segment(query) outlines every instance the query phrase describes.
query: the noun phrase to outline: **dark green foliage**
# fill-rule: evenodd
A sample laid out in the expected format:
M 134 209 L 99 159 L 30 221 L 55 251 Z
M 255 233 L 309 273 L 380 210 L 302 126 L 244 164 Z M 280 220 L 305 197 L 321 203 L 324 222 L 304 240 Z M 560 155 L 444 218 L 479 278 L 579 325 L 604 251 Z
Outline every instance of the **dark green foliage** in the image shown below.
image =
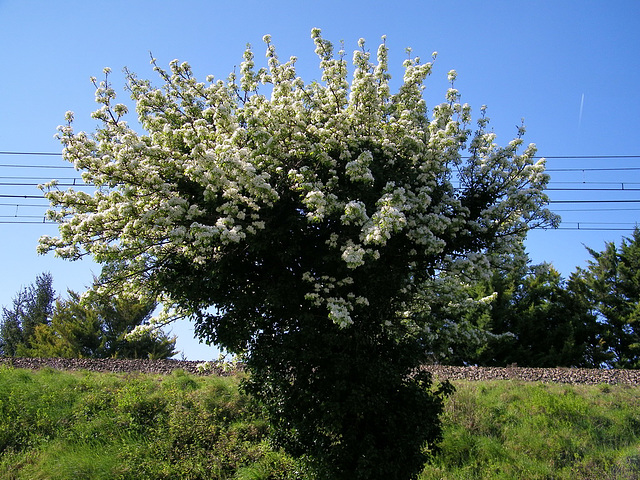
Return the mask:
M 85 299 L 78 293 L 69 290 L 67 299 L 60 298 L 56 302 L 50 273 L 37 276 L 35 284 L 20 291 L 14 300 L 12 309 L 4 308 L 0 328 L 0 353 L 7 356 L 85 358 L 150 358 L 154 359 L 169 358 L 175 354 L 175 341 L 162 332 L 147 333 L 133 338 L 127 336 L 135 327 L 148 322 L 157 304 L 151 300 L 146 302 L 124 296 L 112 297 L 94 293 Z
M 5 356 L 16 356 L 18 347 L 23 341 L 24 336 L 21 326 L 21 322 L 19 313 L 15 311 L 16 306 L 14 302 L 14 310 L 9 310 L 3 307 L 2 323 L 0 326 L 0 353 Z
M 419 472 L 440 438 L 440 424 L 434 421 L 442 411 L 444 397 L 454 389 L 447 382 L 435 390 L 429 373 L 424 372 L 412 373 L 417 352 L 415 343 L 390 340 L 361 324 L 342 332 L 331 322 L 314 319 L 314 323 L 284 336 L 261 336 L 254 347 L 256 354 L 247 360 L 252 373 L 244 387 L 262 401 L 271 421 L 277 443 L 296 456 L 309 455 L 320 479 L 407 479 Z
M 426 359 L 425 351 L 398 326 L 398 312 L 408 299 L 407 289 L 411 283 L 426 275 L 426 268 L 420 270 L 407 262 L 405 252 L 411 243 L 403 236 L 389 240 L 379 259 L 352 270 L 329 246 L 337 218 L 321 224 L 310 224 L 302 213 L 304 206 L 297 196 L 283 189 L 279 203 L 261 217 L 267 221 L 265 229 L 255 234 L 247 245 L 223 247 L 224 252 L 203 266 L 173 258 L 167 262 L 160 281 L 173 295 L 201 312 L 195 331 L 201 338 L 220 345 L 232 352 L 243 352 L 251 380 L 248 390 L 267 406 L 276 440 L 294 455 L 310 458 L 326 478 L 406 479 L 416 475 L 425 458 L 425 447 L 433 447 L 439 438 L 439 419 L 444 391 L 432 389 L 429 379 L 408 378 Z M 306 298 L 310 288 L 304 277 L 306 272 L 314 272 L 315 277 L 352 278 L 354 283 L 335 287 L 336 296 L 348 297 L 349 291 L 368 300 L 368 305 L 357 306 L 349 313 L 354 323 L 342 329 L 328 317 L 325 305 L 316 306 Z M 215 314 L 202 313 L 210 304 L 218 307 Z M 387 321 L 397 326 L 387 328 Z
M 602 343 L 603 329 L 588 298 L 573 277 L 567 281 L 549 264 L 529 265 L 523 263 L 495 269 L 490 280 L 479 280 L 453 295 L 446 291 L 433 301 L 414 304 L 414 312 L 432 317 L 430 336 L 422 334 L 425 349 L 431 353 L 434 361 L 445 364 L 456 365 L 474 364 L 488 366 L 505 366 L 513 364 L 532 367 L 588 367 L 597 368 L 611 357 Z M 453 303 L 465 305 L 456 309 L 449 307 Z M 489 302 L 477 300 L 494 296 Z
M 49 272 L 37 276 L 34 283 L 18 292 L 14 298 L 12 308 L 3 307 L 2 320 L 0 326 L 0 354 L 7 356 L 23 355 L 25 350 L 29 348 L 38 326 L 43 325 L 48 325 L 52 314 L 55 300 L 55 292 L 53 288 L 53 277 Z
M 516 364 L 520 366 L 543 367 L 565 366 L 570 367 L 598 367 L 608 357 L 599 344 L 601 328 L 586 299 L 572 288 L 574 283 L 565 281 L 550 264 L 541 264 L 514 271 L 507 276 L 495 273 L 490 286 L 498 293 L 491 309 L 489 327 L 494 334 L 502 334 L 497 338 L 490 339 L 487 346 L 473 362 L 483 365 L 503 365 Z
M 578 269 L 573 278 L 575 288 L 580 290 L 590 303 L 591 307 L 598 315 L 604 329 L 602 339 L 605 347 L 613 356 L 607 363 L 615 368 L 640 368 L 640 229 L 636 228 L 631 238 L 624 238 L 619 248 L 612 242 L 606 244 L 604 251 L 598 252 L 589 248 L 589 252 L 593 258 L 586 269 Z
M 150 301 L 145 302 L 123 296 L 111 298 L 101 295 L 94 295 L 85 307 L 88 316 L 94 313 L 97 317 L 100 325 L 99 331 L 100 345 L 95 356 L 105 358 L 148 358 L 155 359 L 168 358 L 176 354 L 174 349 L 176 338 L 172 339 L 162 332 L 157 332 L 134 338 L 126 337 L 136 326 L 148 323 L 157 305 L 156 302 Z
M 412 307 L 412 314 L 431 316 L 431 336 L 423 335 L 424 348 L 432 354 L 432 361 L 454 365 L 473 364 L 492 366 L 504 366 L 514 364 L 533 367 L 581 367 L 640 368 L 640 230 L 636 229 L 631 238 L 624 238 L 619 246 L 608 242 L 602 252 L 587 248 L 593 259 L 585 269 L 579 268 L 568 279 L 564 279 L 551 265 L 543 263 L 539 265 L 513 264 L 504 269 L 494 268 L 491 280 L 472 281 L 462 296 L 455 297 L 446 289 L 433 300 L 434 295 L 429 291 L 418 296 Z M 492 294 L 497 296 L 486 306 L 471 303 L 459 312 L 458 316 L 452 314 L 450 304 L 458 302 L 463 303 L 464 295 L 476 300 Z

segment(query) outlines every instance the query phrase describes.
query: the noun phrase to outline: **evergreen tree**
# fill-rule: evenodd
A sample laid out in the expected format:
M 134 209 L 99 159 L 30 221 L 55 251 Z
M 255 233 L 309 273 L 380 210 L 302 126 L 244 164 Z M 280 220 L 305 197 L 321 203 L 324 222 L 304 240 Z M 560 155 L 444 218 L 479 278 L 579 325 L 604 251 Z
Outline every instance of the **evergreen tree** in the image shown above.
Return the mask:
M 17 356 L 18 347 L 24 342 L 23 331 L 21 327 L 21 307 L 22 301 L 20 297 L 22 292 L 13 300 L 13 309 L 8 309 L 3 306 L 2 322 L 0 325 L 0 353 L 4 356 Z
M 609 358 L 602 345 L 602 328 L 587 299 L 573 277 L 567 281 L 549 264 L 529 265 L 525 255 L 494 267 L 490 279 L 466 277 L 465 288 L 440 283 L 429 285 L 417 298 L 422 300 L 414 305 L 411 315 L 428 315 L 432 319 L 428 330 L 419 333 L 434 362 L 451 365 L 467 365 L 504 366 L 514 364 L 533 367 L 571 366 L 576 367 L 598 367 Z
M 19 291 L 13 300 L 11 308 L 3 307 L 2 320 L 0 326 L 0 351 L 3 355 L 10 356 L 22 355 L 30 346 L 36 330 L 41 325 L 49 324 L 55 300 L 55 292 L 53 288 L 53 276 L 49 273 L 44 273 L 37 276 L 35 282 Z
M 491 340 L 478 361 L 480 365 L 505 365 L 514 364 L 533 367 L 598 367 L 607 357 L 600 347 L 600 326 L 584 298 L 572 288 L 572 282 L 567 282 L 551 265 L 544 263 L 515 271 L 507 276 L 494 276 L 493 283 L 497 291 L 497 296 L 491 312 L 491 332 L 506 334 Z
M 57 302 L 50 323 L 37 326 L 30 348 L 24 350 L 25 356 L 80 358 L 169 358 L 175 354 L 175 341 L 157 329 L 144 331 L 138 334 L 132 334 L 136 328 L 146 325 L 156 307 L 156 302 L 141 302 L 137 299 L 122 297 L 115 298 L 95 294 L 83 299 L 80 294 L 69 290 L 68 298 Z
M 624 238 L 618 248 L 613 241 L 606 243 L 604 250 L 599 252 L 590 248 L 587 248 L 593 258 L 586 269 L 577 269 L 575 281 L 577 285 L 581 284 L 584 294 L 591 304 L 604 326 L 603 340 L 606 348 L 612 355 L 609 365 L 616 368 L 640 368 L 640 229 L 636 228 L 630 238 Z

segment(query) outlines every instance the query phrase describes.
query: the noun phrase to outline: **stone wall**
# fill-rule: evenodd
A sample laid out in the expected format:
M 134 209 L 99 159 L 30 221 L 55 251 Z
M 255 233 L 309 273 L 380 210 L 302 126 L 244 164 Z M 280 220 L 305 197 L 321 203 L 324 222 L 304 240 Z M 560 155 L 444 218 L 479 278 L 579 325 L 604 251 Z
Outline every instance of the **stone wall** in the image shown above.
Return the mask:
M 456 367 L 435 365 L 424 367 L 440 379 L 481 381 L 488 380 L 515 380 L 550 383 L 583 384 L 593 385 L 598 384 L 624 384 L 640 386 L 640 370 L 593 369 L 573 368 L 537 368 L 515 367 Z
M 202 368 L 197 367 L 204 362 L 198 361 L 174 360 L 120 359 L 81 359 L 47 358 L 0 357 L 0 365 L 5 365 L 17 368 L 38 369 L 46 367 L 63 370 L 83 370 L 100 372 L 123 373 L 131 373 L 136 372 L 156 374 L 168 374 L 175 370 L 180 369 L 192 374 L 204 374 L 226 375 L 234 373 L 234 368 L 229 368 L 229 364 L 213 362 L 208 362 L 208 367 L 203 373 Z
M 486 380 L 512 380 L 577 384 L 617 384 L 640 385 L 640 370 L 615 370 L 564 368 L 486 367 L 458 367 L 433 365 L 423 367 L 440 379 L 481 381 Z M 230 368 L 229 364 L 210 362 L 207 369 L 197 368 L 204 362 L 180 360 L 151 360 L 141 359 L 135 360 L 113 359 L 81 359 L 0 357 L 0 364 L 20 368 L 38 369 L 46 367 L 64 370 L 83 370 L 103 372 L 122 373 L 136 372 L 158 374 L 168 374 L 175 370 L 180 369 L 192 374 L 223 375 L 232 374 L 242 368 L 237 366 Z

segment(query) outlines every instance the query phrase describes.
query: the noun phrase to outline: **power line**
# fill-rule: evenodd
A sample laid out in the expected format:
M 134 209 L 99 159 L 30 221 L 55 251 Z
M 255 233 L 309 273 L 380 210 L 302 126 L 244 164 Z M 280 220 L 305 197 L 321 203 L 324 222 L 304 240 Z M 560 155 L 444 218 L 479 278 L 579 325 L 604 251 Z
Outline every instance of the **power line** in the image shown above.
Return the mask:
M 624 211 L 640 211 L 640 208 L 589 208 L 587 209 L 554 209 L 554 212 L 596 212 L 613 211 L 617 212 Z
M 557 156 L 551 155 L 549 156 L 536 156 L 531 158 L 538 159 L 584 159 L 588 160 L 621 159 L 640 159 L 640 155 L 561 155 Z M 552 168 L 544 170 L 547 172 L 572 172 L 605 171 L 639 171 L 640 167 L 628 167 L 588 168 L 575 167 L 573 168 Z M 0 164 L 0 167 L 11 168 L 31 168 L 54 169 L 74 169 L 74 165 L 32 165 L 10 164 Z M 16 151 L 0 151 L 0 155 L 42 156 L 62 156 L 62 152 L 38 152 Z M 471 158 L 465 155 L 464 159 Z
M 42 224 L 51 225 L 56 225 L 56 223 L 51 221 L 46 220 L 38 221 L 8 221 L 0 220 L 0 224 L 10 225 L 17 224 L 15 225 L 35 224 L 44 225 Z
M 612 167 L 604 168 L 582 168 L 577 167 L 573 168 L 557 168 L 545 169 L 545 172 L 550 172 L 554 173 L 561 172 L 580 172 L 609 171 L 639 171 L 640 167 L 626 167 L 610 168 Z
M 547 231 L 550 230 L 578 231 L 595 231 L 599 232 L 608 231 L 634 231 L 636 227 L 632 228 L 625 228 L 591 227 L 583 227 L 579 226 L 575 227 L 563 227 L 561 226 L 555 229 L 548 228 L 541 229 Z M 533 228 L 536 230 L 542 230 L 539 228 Z
M 631 226 L 637 226 L 639 222 L 592 222 L 588 221 L 588 222 L 571 221 L 569 222 L 562 222 L 561 227 L 572 228 L 568 226 L 573 225 L 577 228 L 586 228 L 596 226 L 607 226 L 604 228 L 612 228 L 612 226 L 619 226 L 624 228 L 628 228 Z
M 31 195 L 8 194 L 7 194 L 0 194 L 0 198 L 15 198 L 36 199 L 41 199 L 45 198 L 43 196 Z
M 592 204 L 596 203 L 600 204 L 615 203 L 640 203 L 640 199 L 613 199 L 591 200 L 554 200 L 552 199 L 548 201 L 551 204 Z M 9 194 L 0 194 L 0 198 L 13 198 L 36 199 L 43 199 L 43 196 L 33 195 Z
M 35 152 L 13 151 L 0 151 L 0 155 L 18 155 L 41 156 L 62 156 L 62 152 Z
M 38 176 L 39 177 L 33 176 L 0 176 L 0 179 L 11 180 L 33 180 L 35 181 L 40 180 L 44 177 Z M 60 177 L 56 179 L 59 180 L 83 180 L 79 177 Z
M 532 158 L 540 159 L 542 158 L 549 159 L 635 159 L 640 158 L 640 155 L 566 155 L 562 156 L 536 156 Z
M 596 192 L 594 191 L 605 192 L 609 191 L 612 192 L 619 192 L 626 191 L 631 192 L 636 191 L 640 191 L 640 188 L 625 188 L 623 184 L 620 188 L 595 188 L 591 187 L 583 188 L 572 188 L 564 187 L 566 188 L 554 187 L 550 187 L 543 189 L 546 191 L 575 191 L 582 192 L 580 191 L 589 192 Z
M 536 156 L 531 158 L 539 159 L 543 158 L 548 159 L 635 159 L 640 158 L 640 155 L 617 155 L 606 154 L 602 155 L 558 155 Z M 0 155 L 16 155 L 39 156 L 62 156 L 62 152 L 39 152 L 17 151 L 0 151 Z M 467 155 L 465 158 L 470 158 Z
M 584 187 L 547 187 L 544 191 L 576 191 L 580 192 L 595 191 L 609 191 L 613 192 L 622 191 L 629 192 L 636 191 L 640 191 L 640 183 L 606 182 L 550 182 L 549 185 L 562 184 L 567 184 L 584 185 Z M 56 179 L 56 187 L 95 187 L 94 183 L 86 183 L 80 178 L 71 178 L 69 179 Z M 42 179 L 37 183 L 15 182 L 0 182 L 0 186 L 8 186 L 31 187 L 36 188 L 40 185 L 50 182 L 51 179 Z M 600 188 L 590 187 L 590 185 L 604 185 L 619 186 L 619 188 Z M 632 185 L 638 185 L 638 187 L 629 187 Z M 460 186 L 455 188 L 460 191 Z M 66 180 L 64 182 L 59 180 Z
M 28 204 L 8 203 L 0 203 L 0 206 L 21 207 L 39 207 L 48 208 L 51 206 L 47 203 L 37 204 Z M 44 200 L 44 197 L 42 197 L 42 200 Z
M 604 226 L 588 226 L 578 222 L 574 222 L 576 226 L 564 226 L 562 225 L 556 228 L 542 227 L 532 227 L 531 230 L 556 231 L 590 231 L 594 232 L 615 231 L 635 231 L 637 224 L 626 224 L 630 226 L 618 226 L 614 227 Z M 15 217 L 7 216 L 0 216 L 0 224 L 9 225 L 24 225 L 28 224 L 49 225 L 58 225 L 57 222 L 43 218 L 40 220 L 25 220 L 23 219 L 36 218 L 41 218 L 36 216 L 19 216 Z M 5 218 L 12 218 L 12 220 L 2 220 Z
M 549 203 L 556 204 L 581 204 L 590 203 L 588 204 L 595 203 L 640 203 L 639 199 L 622 200 L 620 199 L 607 199 L 603 200 L 549 200 Z
M 640 203 L 640 199 L 630 199 L 624 200 L 612 199 L 614 200 L 608 199 L 610 200 L 549 200 L 549 203 L 554 204 L 581 204 L 604 203 L 602 204 L 611 203 Z M 9 194 L 0 194 L 0 198 L 14 198 L 37 199 L 42 199 L 44 196 L 31 195 Z
M 608 181 L 553 181 L 554 174 L 545 191 L 553 192 L 584 192 L 583 199 L 563 200 L 549 200 L 550 208 L 554 211 L 570 217 L 578 217 L 580 213 L 591 214 L 592 219 L 597 218 L 597 212 L 636 212 L 640 209 L 633 206 L 640 203 L 640 199 L 588 199 L 587 192 L 640 192 L 640 182 Z M 0 176 L 0 187 L 15 187 L 13 192 L 0 195 L 0 199 L 17 199 L 11 203 L 0 203 L 5 212 L 12 212 L 8 208 L 15 209 L 15 215 L 0 216 L 0 224 L 57 224 L 47 220 L 35 215 L 26 215 L 28 208 L 51 208 L 42 195 L 20 194 L 14 191 L 23 187 L 37 187 L 38 183 L 47 183 L 51 179 L 44 176 L 8 176 Z M 612 231 L 633 231 L 636 223 L 617 224 L 614 226 L 603 223 L 594 224 L 589 222 L 564 222 L 557 230 Z M 610 178 L 615 173 L 640 171 L 640 167 L 629 166 L 607 167 L 596 167 L 546 168 L 547 173 L 611 172 Z M 543 157 L 548 159 L 569 160 L 583 159 L 587 160 L 628 159 L 640 159 L 640 155 L 561 155 Z M 30 163 L 28 164 L 0 164 L 4 168 L 69 170 L 74 169 L 73 164 L 51 165 Z M 58 178 L 60 187 L 93 187 L 93 185 L 84 183 L 81 178 L 68 176 Z M 61 152 L 0 151 L 0 155 L 43 156 L 62 156 Z M 42 204 L 26 203 L 29 199 L 42 200 Z M 626 175 L 624 179 L 634 180 L 633 176 Z M 556 210 L 554 206 L 566 206 Z M 25 211 L 25 215 L 21 215 L 20 209 Z M 595 177 L 606 179 L 607 177 Z
M 83 182 L 82 179 L 77 179 L 79 182 L 75 182 L 75 178 L 74 181 L 65 183 L 61 182 L 56 183 L 55 187 L 91 187 L 96 186 L 93 184 Z M 40 184 L 44 184 L 49 182 L 52 180 L 47 180 L 40 183 L 26 183 L 4 182 L 0 182 L 0 186 L 17 186 L 32 187 L 37 188 Z
M 44 169 L 74 169 L 73 165 L 28 165 L 8 164 L 0 164 L 0 167 L 11 168 L 23 168 Z
M 567 180 L 557 180 L 559 181 L 551 180 L 547 185 L 619 185 L 623 187 L 633 185 L 640 185 L 640 182 L 607 181 Z M 37 183 L 13 183 L 10 185 L 21 186 L 25 186 L 36 185 L 40 183 L 51 181 L 50 177 L 36 176 L 4 175 L 0 175 L 0 180 L 18 180 L 28 181 L 30 180 Z M 80 182 L 84 182 L 83 177 L 76 176 L 72 177 L 57 177 L 55 181 L 66 181 L 74 183 Z M 616 169 L 599 169 L 602 171 L 607 170 L 607 171 Z M 623 169 L 626 170 L 640 170 L 640 168 L 636 169 Z M 0 183 L 0 185 L 9 185 L 7 183 Z M 37 165 L 32 168 L 39 168 Z
M 619 185 L 624 187 L 626 185 L 640 185 L 640 182 L 632 182 L 610 181 L 555 181 L 551 180 L 547 185 Z M 1 178 L 5 177 L 0 177 Z

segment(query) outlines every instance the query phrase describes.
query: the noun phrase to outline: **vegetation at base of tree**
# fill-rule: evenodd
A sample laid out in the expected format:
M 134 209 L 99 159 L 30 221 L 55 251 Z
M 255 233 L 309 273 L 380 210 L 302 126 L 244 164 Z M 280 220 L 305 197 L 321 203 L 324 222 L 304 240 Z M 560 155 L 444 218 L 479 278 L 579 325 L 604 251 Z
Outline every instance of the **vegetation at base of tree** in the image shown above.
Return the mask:
M 2 367 L 0 371 L 0 478 L 10 480 L 76 480 L 80 478 L 134 480 L 184 479 L 201 480 L 314 480 L 302 464 L 270 444 L 267 436 L 272 427 L 262 414 L 259 405 L 239 390 L 240 377 L 193 376 L 177 371 L 168 376 L 61 371 L 49 369 L 34 371 Z M 474 479 L 483 480 L 522 478 L 570 480 L 601 479 L 632 480 L 640 476 L 640 396 L 638 387 L 623 385 L 578 386 L 507 381 L 458 382 L 455 393 L 446 400 L 443 417 L 443 436 L 439 452 L 420 469 L 419 480 L 445 479 L 450 480 Z
M 123 295 L 111 296 L 92 291 L 84 298 L 78 293 L 69 290 L 67 298 L 57 298 L 52 286 L 53 278 L 50 273 L 37 276 L 35 283 L 21 290 L 14 298 L 12 308 L 4 307 L 0 324 L 0 354 L 5 356 L 81 358 L 144 358 L 159 359 L 173 357 L 176 340 L 156 329 L 138 335 L 131 335 L 135 328 L 147 324 L 157 306 L 156 301 L 144 301 Z

